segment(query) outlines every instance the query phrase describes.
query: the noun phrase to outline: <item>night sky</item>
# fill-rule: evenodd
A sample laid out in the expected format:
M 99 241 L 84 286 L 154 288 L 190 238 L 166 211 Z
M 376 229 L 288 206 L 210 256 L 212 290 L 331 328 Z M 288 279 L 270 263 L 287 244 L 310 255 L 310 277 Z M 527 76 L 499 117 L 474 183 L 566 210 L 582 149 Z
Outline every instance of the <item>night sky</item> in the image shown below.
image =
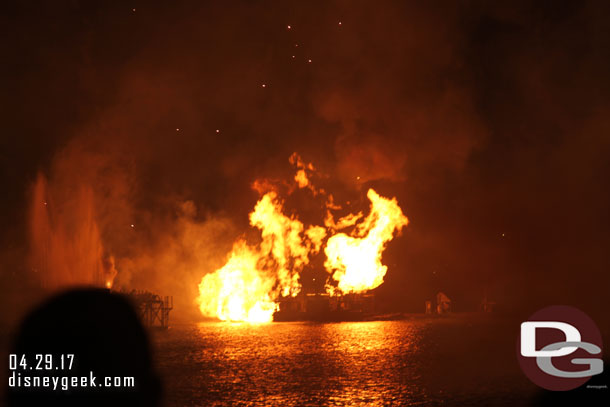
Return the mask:
M 283 179 L 293 174 L 288 158 L 294 151 L 316 166 L 326 189 L 366 210 L 365 189 L 373 187 L 385 196 L 395 196 L 412 223 L 388 245 L 383 262 L 389 266 L 386 283 L 378 289 L 382 302 L 392 309 L 423 311 L 423 301 L 441 290 L 454 300 L 456 309 L 473 309 L 486 291 L 501 309 L 530 313 L 547 304 L 577 305 L 600 323 L 607 320 L 610 256 L 610 153 L 610 3 L 602 1 L 466 2 L 343 1 L 323 2 L 232 2 L 64 1 L 34 2 L 8 1 L 0 5 L 2 98 L 0 256 L 3 295 L 28 284 L 28 216 L 32 186 L 39 171 L 49 179 L 59 210 L 69 211 L 73 188 L 84 184 L 94 189 L 96 214 L 105 250 L 117 257 L 119 273 L 161 247 L 177 247 L 187 258 L 200 248 L 211 271 L 219 265 L 234 238 L 247 230 L 247 215 L 258 198 L 250 186 L 256 178 Z M 124 280 L 143 286 L 168 274 L 195 289 L 202 272 L 181 271 L 169 261 L 156 271 L 143 271 Z M 186 230 L 206 237 L 189 247 L 179 247 Z

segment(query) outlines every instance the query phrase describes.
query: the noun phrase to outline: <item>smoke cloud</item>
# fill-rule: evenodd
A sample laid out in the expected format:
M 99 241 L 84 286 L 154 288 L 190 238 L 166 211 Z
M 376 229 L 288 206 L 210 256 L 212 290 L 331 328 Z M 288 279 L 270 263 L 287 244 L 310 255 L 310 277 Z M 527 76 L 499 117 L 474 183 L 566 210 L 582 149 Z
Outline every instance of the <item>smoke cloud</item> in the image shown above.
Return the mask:
M 2 204 L 2 278 L 6 287 L 25 287 L 41 258 L 50 232 L 66 251 L 51 250 L 57 258 L 75 258 L 89 251 L 90 261 L 70 264 L 70 274 L 56 274 L 69 283 L 90 281 L 89 268 L 116 269 L 115 287 L 147 289 L 174 296 L 178 313 L 198 312 L 193 302 L 200 278 L 223 264 L 234 240 L 248 229 L 248 215 L 258 196 L 251 186 L 256 179 L 290 179 L 294 174 L 287 160 L 295 150 L 325 176 L 318 182 L 351 212 L 360 211 L 368 186 L 385 196 L 396 196 L 412 223 L 403 236 L 390 244 L 383 257 L 390 270 L 379 296 L 392 307 L 419 310 L 423 301 L 442 290 L 465 308 L 475 306 L 485 291 L 508 308 L 550 302 L 588 301 L 593 309 L 607 278 L 608 174 L 609 61 L 605 3 L 512 2 L 509 6 L 466 1 L 447 4 L 404 2 L 331 2 L 315 5 L 297 2 L 271 6 L 249 2 L 200 4 L 180 1 L 165 5 L 62 2 L 37 6 L 17 2 L 9 4 L 3 26 L 12 34 L 1 39 L 8 50 L 1 76 L 10 80 L 1 107 L 7 118 L 2 144 L 2 184 L 8 198 Z M 576 270 L 587 276 L 567 290 L 564 282 Z M 43 198 L 51 203 L 45 208 L 37 206 Z

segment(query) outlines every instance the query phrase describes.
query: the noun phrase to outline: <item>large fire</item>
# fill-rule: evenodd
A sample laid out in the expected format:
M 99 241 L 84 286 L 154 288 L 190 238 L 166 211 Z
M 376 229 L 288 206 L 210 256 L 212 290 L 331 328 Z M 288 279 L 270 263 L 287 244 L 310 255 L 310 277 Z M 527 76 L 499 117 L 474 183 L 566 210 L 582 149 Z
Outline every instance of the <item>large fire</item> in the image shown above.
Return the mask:
M 352 236 L 342 233 L 335 234 L 327 240 L 325 251 L 327 258 L 325 266 L 329 272 L 333 272 L 332 276 L 338 283 L 338 288 L 342 293 L 353 292 L 361 292 L 375 288 L 383 283 L 383 279 L 387 271 L 387 267 L 381 263 L 381 255 L 386 243 L 392 239 L 395 231 L 400 230 L 408 224 L 408 219 L 403 214 L 395 198 L 389 199 L 380 196 L 373 189 L 369 189 L 367 195 L 371 202 L 370 213 L 364 221 L 356 225 Z M 327 290 L 332 291 L 334 287 L 327 285 Z
M 324 265 L 329 274 L 326 290 L 332 295 L 363 292 L 380 286 L 388 268 L 380 262 L 385 245 L 409 222 L 394 198 L 389 199 L 381 196 L 372 189 L 368 190 L 367 196 L 370 201 L 370 213 L 364 219 L 362 213 L 346 215 L 335 222 L 331 211 L 340 208 L 334 201 L 332 195 L 327 196 L 327 215 L 323 226 L 311 225 L 307 227 L 295 216 L 287 217 L 283 212 L 283 202 L 273 188 L 262 196 L 249 216 L 250 225 L 260 230 L 261 242 L 257 245 L 249 245 L 243 238 L 236 241 L 225 265 L 202 278 L 199 288 L 198 304 L 203 315 L 229 321 L 270 322 L 277 307 L 277 300 L 282 296 L 296 296 L 300 291 L 300 273 L 310 261 L 310 257 L 318 253 L 323 247 L 326 258 Z M 309 180 L 308 173 L 315 171 L 312 164 L 305 165 L 295 153 L 290 160 L 298 169 L 294 179 L 297 188 L 309 188 L 315 195 L 327 193 L 322 189 L 316 189 Z M 353 226 L 352 233 L 339 232 Z

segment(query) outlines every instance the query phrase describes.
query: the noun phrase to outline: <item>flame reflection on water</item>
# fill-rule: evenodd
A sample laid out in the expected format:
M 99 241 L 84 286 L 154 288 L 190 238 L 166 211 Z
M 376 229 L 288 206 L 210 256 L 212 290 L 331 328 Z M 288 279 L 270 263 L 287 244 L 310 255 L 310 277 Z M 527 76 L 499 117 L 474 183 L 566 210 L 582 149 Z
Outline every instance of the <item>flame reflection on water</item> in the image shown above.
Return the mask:
M 182 387 L 192 387 L 190 395 L 181 394 L 191 400 L 172 401 L 179 405 L 197 405 L 196 400 L 229 405 L 238 401 L 253 405 L 273 404 L 282 405 L 339 405 L 356 402 L 371 405 L 380 405 L 394 400 L 427 399 L 424 389 L 417 384 L 417 369 L 413 368 L 419 363 L 416 355 L 420 349 L 424 325 L 378 321 L 369 322 L 322 324 L 298 323 L 283 323 L 256 325 L 245 323 L 201 323 L 189 329 L 181 328 L 173 329 L 160 345 L 163 349 L 163 358 L 166 363 L 180 365 L 177 369 Z
M 527 384 L 518 370 L 505 368 L 514 365 L 514 359 L 492 364 L 487 363 L 500 346 L 509 345 L 497 343 L 499 329 L 446 320 L 409 320 L 319 324 L 313 323 L 285 323 L 259 324 L 214 322 L 177 326 L 155 337 L 160 371 L 164 376 L 168 405 L 176 406 L 223 405 L 267 405 L 290 406 L 317 405 L 453 405 L 446 402 L 457 397 L 469 405 L 489 405 L 489 396 L 498 405 L 518 405 L 510 398 L 518 396 L 522 385 Z

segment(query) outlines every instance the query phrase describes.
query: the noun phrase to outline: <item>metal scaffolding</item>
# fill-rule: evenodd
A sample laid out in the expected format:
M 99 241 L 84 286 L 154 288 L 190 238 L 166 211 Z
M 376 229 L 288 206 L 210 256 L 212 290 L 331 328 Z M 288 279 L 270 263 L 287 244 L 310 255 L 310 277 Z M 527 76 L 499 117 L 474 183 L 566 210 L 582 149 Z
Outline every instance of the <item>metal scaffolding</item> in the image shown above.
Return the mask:
M 132 297 L 137 307 L 144 325 L 148 327 L 167 329 L 169 325 L 169 313 L 173 308 L 173 297 L 171 296 L 160 297 L 159 295 L 145 291 L 132 291 L 129 295 Z

